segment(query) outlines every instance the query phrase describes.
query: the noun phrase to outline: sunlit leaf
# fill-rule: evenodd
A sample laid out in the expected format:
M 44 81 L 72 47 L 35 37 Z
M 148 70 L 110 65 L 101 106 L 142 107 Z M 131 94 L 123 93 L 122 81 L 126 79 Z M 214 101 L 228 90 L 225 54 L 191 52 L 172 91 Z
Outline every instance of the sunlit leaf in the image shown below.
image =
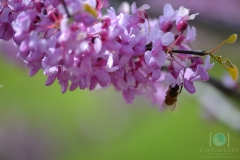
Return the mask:
M 230 75 L 234 81 L 236 81 L 238 77 L 238 71 L 237 67 L 233 64 L 232 63 L 229 59 L 225 58 L 224 58 L 220 56 L 213 55 L 211 54 L 210 56 L 224 66 L 227 70 Z
M 238 70 L 236 66 L 234 64 L 233 67 L 228 69 L 228 72 L 234 81 L 236 81 L 238 77 Z
M 237 67 L 233 64 L 232 63 L 229 59 L 224 58 L 223 64 L 228 71 L 228 72 L 234 81 L 236 81 L 238 77 L 238 71 Z
M 228 43 L 234 43 L 235 42 L 237 38 L 237 34 L 234 34 L 230 36 L 226 41 Z

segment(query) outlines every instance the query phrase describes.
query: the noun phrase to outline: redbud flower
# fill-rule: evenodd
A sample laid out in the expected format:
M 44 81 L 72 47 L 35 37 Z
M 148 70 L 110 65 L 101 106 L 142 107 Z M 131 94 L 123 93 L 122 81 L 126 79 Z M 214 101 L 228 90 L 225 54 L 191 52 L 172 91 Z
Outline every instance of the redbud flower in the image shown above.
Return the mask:
M 160 29 L 164 31 L 164 32 L 168 32 L 172 29 L 173 25 L 173 21 L 175 21 L 176 15 L 176 13 L 170 4 L 165 4 L 163 10 L 163 16 L 160 16 L 159 19 L 159 23 Z
M 207 70 L 211 69 L 212 68 L 214 64 L 210 64 L 210 56 L 207 56 L 205 60 L 205 64 L 203 65 L 198 65 L 196 70 L 195 72 L 189 68 L 188 67 L 184 73 L 183 72 L 184 76 L 184 87 L 188 92 L 192 94 L 196 92 L 196 90 L 193 84 L 193 82 L 198 81 L 196 80 L 207 81 L 209 78 L 209 74 L 208 76 Z
M 177 13 L 176 20 L 177 29 L 179 32 L 183 32 L 188 26 L 187 20 L 193 20 L 198 13 L 190 15 L 189 14 L 190 10 L 185 8 L 182 6 L 181 6 L 178 11 Z
M 146 10 L 151 7 L 145 4 L 138 8 L 136 3 L 131 4 L 131 14 L 130 11 L 130 6 L 126 3 L 119 8 L 119 15 L 112 6 L 107 11 L 106 15 L 102 15 L 102 9 L 105 3 L 101 0 L 76 1 L 72 0 L 60 1 L 56 0 L 38 1 L 13 1 L 7 0 L 1 5 L 0 20 L 0 39 L 7 40 L 15 45 L 17 49 L 16 54 L 30 70 L 29 75 L 34 76 L 38 71 L 42 71 L 47 78 L 45 85 L 50 86 L 57 80 L 61 87 L 62 94 L 68 90 L 72 91 L 78 88 L 91 90 L 111 86 L 122 93 L 126 103 L 132 103 L 134 99 L 137 95 L 144 95 L 150 98 L 160 106 L 162 105 L 168 87 L 177 85 L 182 86 L 190 93 L 194 93 L 196 90 L 193 83 L 196 81 L 206 81 L 209 77 L 207 71 L 214 65 L 210 63 L 210 56 L 206 57 L 204 66 L 202 59 L 191 54 L 185 55 L 179 53 L 173 54 L 173 48 L 184 49 L 184 51 L 191 51 L 190 43 L 196 39 L 196 29 L 188 25 L 187 20 L 194 19 L 197 14 L 189 15 L 189 9 L 181 7 L 176 12 L 170 4 L 166 4 L 163 9 L 163 15 L 156 19 L 149 18 Z M 177 34 L 172 33 L 171 30 L 174 24 L 181 33 Z M 168 67 L 168 72 L 162 70 Z M 186 30 L 186 34 L 182 32 Z

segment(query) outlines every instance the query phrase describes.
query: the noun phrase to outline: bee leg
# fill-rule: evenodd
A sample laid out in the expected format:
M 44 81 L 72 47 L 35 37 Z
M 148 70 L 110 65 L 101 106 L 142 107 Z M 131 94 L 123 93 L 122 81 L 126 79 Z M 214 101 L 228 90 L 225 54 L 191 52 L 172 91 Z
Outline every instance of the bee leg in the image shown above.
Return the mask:
M 182 84 L 179 92 L 180 93 L 181 93 L 183 86 Z

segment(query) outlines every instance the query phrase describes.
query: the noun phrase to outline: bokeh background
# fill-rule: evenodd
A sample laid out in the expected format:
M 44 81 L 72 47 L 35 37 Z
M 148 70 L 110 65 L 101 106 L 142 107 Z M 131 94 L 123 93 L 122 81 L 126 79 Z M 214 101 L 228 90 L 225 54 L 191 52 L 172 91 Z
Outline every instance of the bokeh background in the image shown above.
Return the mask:
M 217 133 L 230 134 L 230 148 L 238 148 L 238 152 L 231 153 L 236 159 L 240 159 L 240 97 L 233 97 L 218 90 L 208 83 L 197 83 L 197 94 L 191 95 L 184 91 L 178 98 L 177 110 L 173 113 L 168 110 L 161 112 L 157 106 L 153 106 L 148 99 L 138 98 L 130 105 L 125 104 L 121 94 L 111 88 L 95 91 L 79 90 L 62 94 L 56 81 L 51 87 L 44 86 L 46 78 L 41 71 L 35 77 L 29 77 L 27 69 L 21 66 L 21 62 L 15 61 L 5 53 L 0 53 L 0 84 L 5 84 L 0 90 L 0 160 L 110 160 L 114 159 L 123 160 L 138 159 L 142 160 L 169 159 L 202 159 L 209 158 L 206 152 L 200 152 L 201 148 L 220 148 L 213 145 L 209 146 L 209 136 Z M 182 5 L 190 9 L 192 13 L 201 13 L 195 20 L 189 23 L 197 28 L 197 39 L 192 45 L 192 49 L 211 50 L 233 33 L 240 33 L 240 1 L 236 0 L 203 0 L 199 1 L 191 0 L 147 0 L 136 1 L 138 6 L 146 3 L 150 5 L 151 9 L 147 11 L 151 17 L 158 18 L 162 13 L 164 3 L 171 3 L 175 9 Z M 225 45 L 216 53 L 229 58 L 240 68 L 240 42 L 238 39 L 235 44 Z M 215 63 L 215 67 L 210 71 L 210 75 L 221 81 L 226 71 L 220 64 Z M 121 1 L 110 1 L 111 6 L 118 7 Z M 227 143 L 223 147 L 228 148 Z

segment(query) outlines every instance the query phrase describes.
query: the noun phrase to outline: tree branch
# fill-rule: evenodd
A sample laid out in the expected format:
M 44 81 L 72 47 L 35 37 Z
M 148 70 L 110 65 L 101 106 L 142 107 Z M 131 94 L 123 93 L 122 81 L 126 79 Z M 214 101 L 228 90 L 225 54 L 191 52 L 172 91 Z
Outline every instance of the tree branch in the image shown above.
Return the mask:
M 174 53 L 189 54 L 201 56 L 205 56 L 207 54 L 205 52 L 207 51 L 197 50 L 174 50 L 174 49 L 170 51 L 170 53 Z

